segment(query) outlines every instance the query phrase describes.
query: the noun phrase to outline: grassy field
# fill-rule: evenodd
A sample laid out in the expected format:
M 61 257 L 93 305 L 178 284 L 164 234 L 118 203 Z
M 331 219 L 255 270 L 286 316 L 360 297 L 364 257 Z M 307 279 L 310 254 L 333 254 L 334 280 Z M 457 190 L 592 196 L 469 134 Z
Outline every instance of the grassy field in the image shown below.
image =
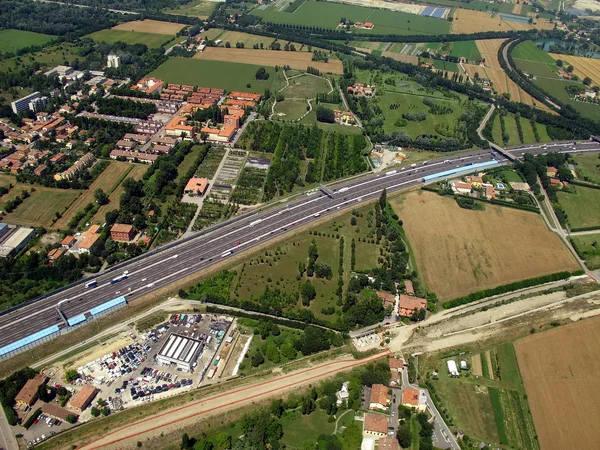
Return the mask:
M 158 48 L 173 39 L 173 36 L 163 34 L 159 34 L 129 31 L 123 30 L 105 29 L 93 33 L 87 36 L 97 42 L 105 42 L 109 43 L 122 42 L 132 45 L 137 44 L 144 44 L 150 48 Z
M 567 214 L 570 228 L 576 228 L 596 226 L 600 225 L 600 208 L 597 207 L 600 205 L 600 190 L 596 189 L 579 186 L 575 186 L 576 193 L 558 192 L 558 196 L 559 202 Z
M 92 221 L 99 224 L 104 223 L 106 213 L 114 209 L 118 209 L 121 195 L 125 192 L 121 182 L 116 186 L 113 185 L 112 191 L 109 195 L 109 203 L 100 207 L 97 212 L 92 218 Z M 143 174 L 147 171 L 148 167 L 143 164 L 132 165 L 132 169 L 123 176 L 122 175 L 122 180 L 129 178 L 133 178 L 134 180 L 138 180 L 142 178 Z
M 453 44 L 450 54 L 451 56 L 460 57 L 465 57 L 469 62 L 473 62 L 480 61 L 482 57 L 478 49 L 475 41 L 460 41 Z
M 292 98 L 309 99 L 316 98 L 318 93 L 327 93 L 331 90 L 331 86 L 325 78 L 309 75 L 305 75 L 296 77 L 289 80 L 289 86 L 286 87 L 281 91 L 286 98 Z
M 22 48 L 33 46 L 38 46 L 43 45 L 53 39 L 53 36 L 26 31 L 9 29 L 0 31 L 0 52 L 14 52 Z
M 576 171 L 579 177 L 587 181 L 594 182 L 592 183 L 600 184 L 600 159 L 597 154 L 589 154 L 585 155 L 578 155 L 574 157 L 575 162 L 577 163 L 576 167 Z
M 452 359 L 472 359 L 476 357 L 481 363 L 481 370 L 476 377 L 475 367 L 471 366 L 470 373 L 463 370 L 460 378 L 450 378 L 445 369 L 447 360 L 435 356 L 426 363 L 425 370 L 438 370 L 439 380 L 433 381 L 436 392 L 440 398 L 443 406 L 448 410 L 456 426 L 472 438 L 495 444 L 501 444 L 509 448 L 536 449 L 535 430 L 525 396 L 518 363 L 512 343 L 502 343 L 490 348 L 473 349 L 474 353 L 466 353 Z
M 109 165 L 94 181 L 87 190 L 72 203 L 69 208 L 56 223 L 55 227 L 59 229 L 67 229 L 69 221 L 78 211 L 82 210 L 90 203 L 95 203 L 94 191 L 99 188 L 103 189 L 107 193 L 111 193 L 128 173 L 133 167 L 130 163 L 112 161 Z M 118 208 L 118 204 L 110 204 L 112 209 Z M 100 219 L 103 220 L 104 216 Z
M 600 390 L 596 389 L 597 374 L 600 367 L 600 347 L 596 344 L 600 338 L 600 317 L 594 317 L 526 337 L 516 342 L 515 346 L 527 396 L 542 449 L 555 450 L 569 448 L 595 448 L 600 437 L 600 429 L 594 425 L 600 413 Z
M 205 19 L 213 12 L 218 3 L 218 2 L 198 0 L 194 0 L 189 3 L 184 5 L 180 5 L 175 9 L 169 9 L 163 10 L 164 13 L 194 17 Z
M 582 83 L 564 80 L 557 78 L 552 78 L 538 77 L 532 82 L 540 88 L 551 94 L 560 101 L 569 105 L 570 105 L 584 116 L 596 120 L 600 112 L 600 106 L 594 104 L 572 101 L 566 89 L 567 85 L 575 85 L 581 87 L 585 86 Z
M 461 209 L 452 198 L 441 197 L 434 193 L 419 191 L 395 198 L 392 204 L 397 213 L 403 221 L 407 236 L 415 252 L 417 268 L 421 269 L 425 284 L 443 300 L 464 296 L 475 291 L 565 270 L 575 270 L 580 267 L 555 234 L 550 232 L 539 215 L 513 209 L 487 205 L 483 211 Z M 490 235 L 498 238 L 489 239 Z
M 80 195 L 81 191 L 70 189 L 59 189 L 36 186 L 35 191 L 31 192 L 29 197 L 12 212 L 4 216 L 6 222 L 13 224 L 33 227 L 42 226 L 47 228 L 51 227 L 56 213 L 63 213 L 75 200 Z M 14 187 L 4 196 L 0 200 L 0 209 L 3 209 L 3 203 L 20 195 L 22 190 L 26 190 L 29 192 L 32 187 L 27 184 L 13 183 Z
M 589 269 L 592 270 L 600 269 L 600 232 L 597 234 L 590 234 L 575 236 L 571 236 L 580 255 L 584 260 Z
M 306 100 L 285 100 L 282 102 L 277 102 L 274 108 L 274 118 L 279 117 L 286 121 L 295 121 L 299 119 L 307 112 L 308 104 Z
M 435 129 L 436 125 L 442 125 L 453 129 L 464 109 L 464 105 L 459 100 L 447 100 L 434 97 L 429 97 L 437 104 L 452 108 L 452 113 L 444 115 L 434 115 L 429 113 L 429 107 L 423 103 L 423 99 L 429 96 L 422 95 L 406 94 L 387 91 L 382 95 L 377 97 L 379 100 L 379 106 L 384 113 L 385 120 L 384 125 L 384 131 L 387 133 L 397 130 L 405 131 L 410 137 L 414 138 L 424 133 L 436 134 Z M 417 113 L 421 111 L 427 112 L 427 116 L 426 120 L 420 122 L 416 121 L 408 121 L 407 126 L 399 128 L 395 125 L 396 121 L 402 119 L 402 114 L 407 113 Z M 392 109 L 392 105 L 398 105 L 397 109 Z
M 273 68 L 265 67 L 271 76 L 266 80 L 255 80 L 256 71 L 262 66 L 206 60 L 174 57 L 169 59 L 149 75 L 162 79 L 169 83 L 183 84 L 207 87 L 223 88 L 229 91 L 237 90 L 241 91 L 261 93 L 270 88 L 275 77 L 275 72 Z M 247 87 L 248 83 L 252 87 Z
M 505 144 L 502 138 L 501 119 L 500 115 L 496 115 L 494 119 L 493 126 L 493 132 L 494 142 L 500 145 L 507 145 L 512 146 L 521 144 L 519 137 L 517 128 L 515 118 L 512 114 L 507 114 L 509 115 L 504 116 L 505 128 L 510 140 L 508 140 Z M 535 138 L 534 140 L 531 142 L 535 142 Z
M 413 34 L 439 34 L 450 33 L 450 21 L 381 9 L 376 9 L 339 3 L 327 2 L 318 2 L 314 0 L 307 0 L 302 6 L 292 13 L 278 11 L 279 5 L 270 6 L 263 10 L 255 9 L 252 14 L 262 17 L 263 21 L 300 25 L 312 26 L 332 29 L 336 28 L 341 17 L 354 22 L 361 22 L 368 21 L 374 23 L 373 30 L 352 29 L 353 32 L 361 33 L 394 34 L 408 35 Z
M 513 58 L 534 61 L 549 64 L 555 64 L 554 59 L 547 53 L 539 48 L 531 41 L 525 41 L 515 46 L 511 54 Z
M 51 67 L 59 64 L 63 64 L 65 60 L 70 62 L 76 57 L 80 48 L 75 45 L 68 43 L 61 43 L 60 45 L 50 46 L 41 51 L 22 56 L 17 61 L 17 57 L 10 58 L 0 61 L 0 71 L 14 70 L 24 65 L 28 65 L 34 62 L 38 62 L 43 67 Z
M 515 58 L 515 65 L 522 71 L 529 74 L 538 76 L 558 78 L 556 74 L 558 67 L 554 64 L 547 64 L 547 63 L 528 60 Z

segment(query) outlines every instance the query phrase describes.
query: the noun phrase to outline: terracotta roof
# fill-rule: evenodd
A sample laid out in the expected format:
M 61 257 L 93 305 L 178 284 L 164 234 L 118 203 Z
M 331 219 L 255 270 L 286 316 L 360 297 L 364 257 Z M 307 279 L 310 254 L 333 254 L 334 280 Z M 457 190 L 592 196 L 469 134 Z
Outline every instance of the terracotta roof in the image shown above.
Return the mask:
M 365 413 L 364 420 L 364 431 L 376 432 L 377 433 L 387 434 L 388 428 L 388 420 L 386 416 L 377 414 L 369 413 Z
M 61 241 L 61 245 L 70 245 L 74 243 L 75 241 L 75 240 L 74 236 L 70 235 L 68 235 Z
M 26 383 L 16 396 L 14 400 L 18 403 L 25 403 L 31 406 L 34 402 L 37 396 L 39 386 L 43 385 L 47 379 L 45 375 L 40 373 L 35 375 L 32 379 L 28 380 Z
M 111 233 L 114 232 L 125 233 L 129 233 L 132 231 L 134 231 L 134 227 L 132 225 L 128 224 L 114 224 L 111 228 Z
M 381 384 L 373 384 L 371 391 L 371 395 L 370 402 L 379 404 L 383 406 L 387 406 L 391 401 L 391 396 L 388 392 L 388 387 Z
M 77 415 L 64 408 L 52 403 L 44 403 L 41 407 L 42 413 L 55 418 L 65 421 L 67 420 L 67 416 L 72 415 L 77 417 Z
M 395 295 L 390 293 L 381 291 L 377 291 L 376 293 L 378 297 L 382 300 L 385 306 L 387 306 L 387 304 L 394 304 L 395 302 Z
M 407 296 L 408 295 L 414 295 L 415 293 L 413 284 L 411 280 L 404 280 L 404 283 Z
M 64 254 L 66 251 L 66 249 L 59 247 L 60 248 L 56 248 L 48 252 L 47 257 L 50 259 L 57 259 L 64 255 Z
M 471 189 L 471 183 L 458 182 L 454 182 L 454 187 L 457 189 Z
M 184 190 L 185 191 L 195 190 L 200 191 L 204 193 L 206 190 L 208 186 L 208 180 L 204 178 L 202 178 L 192 177 L 188 182 Z
M 391 357 L 389 361 L 390 368 L 393 369 L 402 369 L 404 365 L 404 360 L 400 358 Z
M 96 224 L 93 225 L 92 224 L 86 232 L 86 234 L 97 234 L 100 229 L 100 226 Z
M 96 242 L 100 237 L 100 235 L 99 234 L 95 234 L 91 233 L 93 234 L 86 234 L 86 235 L 79 245 L 79 249 L 82 249 L 87 250 L 91 249 Z
M 401 448 L 398 441 L 395 437 L 383 437 L 379 439 L 378 440 L 378 449 L 381 450 L 401 450 Z
M 419 297 L 409 296 L 401 294 L 400 296 L 399 303 L 398 312 L 400 316 L 404 316 L 411 315 L 416 310 L 422 309 L 427 307 L 427 300 Z
M 97 394 L 97 390 L 94 386 L 90 384 L 85 384 L 79 392 L 77 392 L 71 400 L 71 406 L 80 410 L 88 404 L 91 399 Z

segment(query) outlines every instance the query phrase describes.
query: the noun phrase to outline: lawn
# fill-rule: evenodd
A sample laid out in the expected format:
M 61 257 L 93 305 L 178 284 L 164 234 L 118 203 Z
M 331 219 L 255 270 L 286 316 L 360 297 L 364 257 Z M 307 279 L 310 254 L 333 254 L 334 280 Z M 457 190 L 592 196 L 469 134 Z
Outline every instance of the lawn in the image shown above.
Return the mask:
M 9 29 L 0 31 L 0 51 L 4 53 L 15 52 L 22 48 L 33 46 L 40 46 L 45 44 L 54 38 L 53 36 L 26 31 Z
M 122 42 L 132 45 L 137 44 L 144 44 L 150 48 L 156 48 L 160 47 L 173 39 L 174 36 L 159 34 L 140 32 L 127 31 L 123 30 L 105 29 L 93 33 L 87 36 L 97 42 L 105 42 L 109 43 Z
M 266 80 L 256 80 L 255 75 L 260 66 L 246 64 L 188 58 L 172 57 L 156 69 L 150 75 L 161 79 L 169 83 L 182 84 L 206 87 L 222 88 L 228 91 L 236 90 L 250 92 L 262 93 L 272 85 L 275 74 L 274 68 L 264 67 L 271 76 Z
M 35 227 L 42 226 L 47 228 L 51 227 L 56 213 L 63 213 L 75 200 L 80 195 L 81 191 L 70 189 L 59 189 L 36 186 L 35 191 L 31 192 L 29 197 L 12 212 L 4 217 L 6 222 L 18 225 L 30 226 Z M 3 197 L 3 201 L 9 200 L 21 194 L 22 189 L 30 191 L 31 186 L 27 184 L 16 184 L 10 192 Z
M 507 182 L 523 182 L 523 180 L 517 172 L 513 170 L 504 170 L 502 173 L 506 179 Z
M 465 57 L 469 62 L 473 62 L 480 61 L 482 57 L 478 49 L 475 41 L 459 41 L 461 42 L 456 42 L 452 45 L 452 49 L 450 53 L 451 56 L 460 57 Z
M 287 122 L 288 121 L 295 121 L 299 119 L 306 113 L 308 106 L 307 100 L 285 100 L 282 102 L 277 102 L 274 109 L 274 118 L 280 118 Z
M 569 225 L 572 230 L 589 227 L 600 226 L 600 208 L 597 207 L 600 205 L 600 190 L 596 189 L 579 186 L 575 186 L 575 193 L 558 192 L 558 196 L 559 202 L 567 214 Z
M 263 21 L 300 25 L 312 26 L 332 29 L 336 28 L 341 17 L 354 22 L 370 21 L 375 25 L 372 30 L 352 29 L 353 33 L 398 34 L 406 35 L 413 34 L 442 34 L 450 32 L 450 21 L 381 9 L 377 9 L 332 2 L 318 2 L 314 0 L 307 0 L 302 6 L 292 13 L 277 10 L 280 8 L 279 4 L 270 6 L 263 10 L 255 9 L 252 14 L 262 17 Z
M 504 116 L 505 128 L 509 136 L 509 140 L 505 143 L 502 138 L 501 118 L 499 114 L 494 118 L 492 135 L 493 133 L 494 142 L 500 145 L 506 145 L 510 146 L 517 145 L 521 144 L 516 126 L 515 118 L 511 114 Z
M 188 16 L 201 18 L 205 19 L 213 12 L 218 3 L 213 1 L 194 0 L 187 4 L 180 5 L 175 9 L 167 9 L 163 10 L 164 13 L 169 14 Z
M 574 236 L 572 234 L 571 238 L 577 251 L 584 260 L 589 269 L 592 270 L 600 269 L 600 233 L 596 234 L 590 234 Z
M 555 64 L 554 59 L 544 51 L 537 47 L 535 43 L 531 41 L 525 41 L 515 46 L 511 53 L 511 54 L 514 59 L 521 59 L 539 62 L 549 64 Z
M 424 133 L 428 133 L 435 134 L 435 127 L 441 125 L 453 129 L 464 109 L 459 100 L 448 100 L 422 95 L 405 94 L 387 91 L 376 98 L 379 99 L 379 106 L 383 112 L 385 118 L 384 127 L 384 131 L 388 133 L 399 130 L 406 132 L 412 139 Z M 431 98 L 437 104 L 452 108 L 452 113 L 444 115 L 434 115 L 429 112 L 429 107 L 422 102 L 425 97 Z M 402 114 L 407 113 L 418 113 L 424 110 L 427 114 L 426 120 L 420 122 L 416 121 L 408 121 L 407 125 L 403 127 L 399 127 L 394 124 L 398 121 L 402 119 Z
M 178 183 L 183 176 L 186 175 L 187 171 L 191 168 L 198 156 L 203 149 L 203 147 L 198 145 L 194 145 L 191 149 L 189 153 L 185 156 L 183 160 L 180 164 L 177 169 L 178 173 L 174 183 Z
M 66 61 L 71 61 L 77 57 L 80 48 L 70 43 L 61 43 L 60 45 L 50 46 L 39 52 L 29 54 L 18 57 L 21 62 L 17 61 L 17 57 L 7 59 L 0 61 L 0 71 L 4 71 L 13 70 L 24 65 L 28 65 L 34 62 L 38 62 L 43 67 L 52 67 L 59 64 L 62 64 Z
M 523 134 L 525 143 L 532 143 L 536 142 L 535 137 L 532 126 L 530 120 L 521 117 L 521 125 L 523 130 Z M 544 124 L 536 123 L 536 127 L 540 138 L 540 142 L 548 142 L 552 140 L 547 133 L 546 127 Z
M 112 191 L 109 195 L 109 203 L 100 207 L 97 212 L 92 218 L 93 222 L 100 224 L 104 222 L 106 213 L 114 209 L 118 209 L 121 195 L 125 192 L 121 181 L 118 186 L 114 186 Z M 136 164 L 132 166 L 132 169 L 121 179 L 131 178 L 135 180 L 140 180 L 148 168 L 146 164 Z
M 327 413 L 319 408 L 309 415 L 302 415 L 299 410 L 288 412 L 285 413 L 280 420 L 284 433 L 281 441 L 289 450 L 306 448 L 302 445 L 305 440 L 313 440 L 322 434 L 331 435 L 335 429 L 335 422 L 329 423 Z M 354 416 L 350 413 L 349 416 Z
M 546 77 L 557 78 L 556 72 L 559 68 L 554 64 L 549 64 L 547 63 L 515 58 L 514 61 L 517 67 L 522 71 L 529 74 L 533 75 Z
M 586 181 L 592 182 L 600 185 L 600 159 L 597 154 L 590 154 L 592 153 L 584 155 L 578 155 L 574 157 L 575 162 L 577 163 L 576 167 L 576 171 L 579 177 Z
M 303 75 L 301 76 L 295 77 L 289 80 L 289 86 L 285 87 L 281 92 L 286 98 L 315 99 L 318 93 L 327 93 L 331 90 L 331 86 L 325 78 L 311 75 Z

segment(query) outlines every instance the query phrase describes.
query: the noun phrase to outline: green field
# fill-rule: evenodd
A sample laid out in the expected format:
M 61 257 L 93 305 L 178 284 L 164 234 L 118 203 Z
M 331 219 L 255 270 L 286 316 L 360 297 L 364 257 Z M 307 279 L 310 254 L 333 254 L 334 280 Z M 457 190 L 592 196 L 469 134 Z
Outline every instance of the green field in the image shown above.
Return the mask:
M 582 87 L 584 86 L 581 82 L 569 81 L 556 78 L 537 77 L 533 82 L 537 86 L 552 95 L 560 101 L 571 106 L 584 116 L 597 121 L 600 114 L 600 105 L 582 102 L 577 102 L 571 99 L 565 88 L 569 85 L 576 85 Z
M 289 79 L 289 85 L 281 90 L 281 92 L 286 98 L 303 99 L 309 99 L 316 98 L 318 93 L 328 93 L 331 89 L 330 85 L 325 78 L 309 75 L 303 75 Z
M 213 1 L 194 0 L 189 3 L 182 5 L 175 9 L 167 9 L 162 11 L 167 14 L 171 14 L 202 18 L 206 18 L 211 15 L 218 3 Z
M 452 49 L 450 53 L 451 56 L 460 57 L 465 57 L 470 62 L 474 62 L 481 61 L 482 57 L 476 45 L 475 41 L 459 41 L 461 42 L 456 42 L 452 45 Z
M 65 61 L 72 62 L 77 56 L 80 49 L 81 48 L 69 43 L 62 43 L 59 45 L 54 45 L 43 49 L 43 51 L 33 53 L 19 57 L 14 57 L 0 61 L 0 71 L 5 71 L 14 70 L 25 65 L 29 65 L 36 61 L 43 67 L 52 67 L 59 64 L 63 64 Z
M 445 370 L 446 360 L 433 358 L 426 364 L 426 370 L 435 369 L 439 372 L 439 379 L 432 382 L 444 408 L 448 410 L 455 425 L 471 438 L 492 444 L 502 444 L 504 448 L 538 449 L 538 445 L 535 436 L 535 429 L 527 403 L 515 353 L 512 343 L 503 343 L 480 353 L 482 365 L 483 377 L 475 377 L 466 371 L 462 371 L 460 378 L 450 378 Z M 488 351 L 490 355 L 491 367 L 488 366 L 485 355 Z M 467 353 L 459 357 L 468 361 L 471 356 Z M 475 349 L 474 354 L 479 353 L 481 349 Z
M 274 119 L 279 118 L 285 122 L 290 121 L 295 121 L 299 119 L 307 112 L 308 104 L 306 100 L 285 100 L 282 102 L 277 102 L 274 108 Z
M 0 31 L 0 52 L 6 53 L 9 52 L 14 52 L 22 48 L 33 46 L 40 46 L 45 44 L 54 38 L 53 36 L 26 31 L 18 30 L 8 29 Z
M 509 139 L 505 144 L 502 138 L 501 123 L 501 119 L 500 115 L 496 115 L 494 119 L 493 128 L 493 132 L 494 142 L 500 145 L 506 145 L 510 146 L 517 145 L 521 144 L 518 133 L 514 116 L 510 114 L 504 116 L 505 128 L 507 133 L 509 137 Z
M 558 192 L 559 203 L 567 214 L 570 228 L 582 228 L 587 227 L 600 226 L 600 208 L 597 206 L 600 205 L 600 189 L 596 189 L 579 186 L 575 186 L 575 193 Z
M 472 10 L 487 11 L 492 12 L 492 10 L 501 13 L 512 13 L 514 4 L 510 2 L 504 3 L 491 3 L 480 1 L 473 1 L 465 5 L 461 4 L 463 8 Z
M 269 80 L 255 80 L 256 71 L 262 66 L 199 59 L 171 57 L 154 71 L 150 75 L 161 79 L 169 83 L 183 84 L 206 87 L 222 88 L 231 91 L 236 90 L 250 92 L 261 93 L 270 88 L 276 75 L 274 68 L 264 67 L 270 75 Z M 252 87 L 247 87 L 248 83 Z
M 517 59 L 521 59 L 539 62 L 549 64 L 555 64 L 554 59 L 547 53 L 536 46 L 534 42 L 530 41 L 524 41 L 513 48 L 511 54 L 513 58 Z
M 570 236 L 580 257 L 584 259 L 586 264 L 590 270 L 595 270 L 600 269 L 600 232 L 597 234 L 590 234 L 574 236 Z
M 437 125 L 448 126 L 451 130 L 456 124 L 460 116 L 464 111 L 464 106 L 460 101 L 454 100 L 444 100 L 433 97 L 429 97 L 437 104 L 451 107 L 454 112 L 444 115 L 434 115 L 429 113 L 429 107 L 423 103 L 424 96 L 391 92 L 387 91 L 379 97 L 379 106 L 384 113 L 385 120 L 383 128 L 386 134 L 396 130 L 401 130 L 407 133 L 410 137 L 415 138 L 424 133 L 436 134 L 435 127 Z M 420 122 L 416 121 L 408 121 L 406 126 L 402 127 L 395 126 L 396 121 L 402 119 L 402 113 L 417 113 L 424 110 L 427 114 L 426 120 Z M 398 109 L 391 109 L 391 105 L 399 105 Z
M 263 10 L 255 9 L 252 14 L 262 17 L 263 21 L 288 24 L 312 26 L 333 29 L 337 27 L 339 20 L 343 17 L 354 22 L 371 22 L 375 25 L 372 30 L 366 30 L 353 28 L 351 32 L 358 33 L 391 34 L 409 35 L 414 34 L 442 34 L 450 32 L 450 22 L 445 20 L 386 10 L 329 2 L 318 2 L 314 0 L 308 0 L 292 13 L 277 10 L 281 7 L 278 3 Z
M 105 42 L 109 43 L 122 42 L 132 45 L 137 44 L 144 44 L 150 48 L 156 48 L 160 47 L 173 39 L 173 36 L 162 34 L 147 33 L 108 29 L 104 29 L 86 36 L 97 42 Z
M 573 158 L 577 164 L 576 166 L 576 170 L 578 177 L 586 181 L 598 184 L 600 184 L 600 159 L 597 154 L 589 154 L 585 155 L 578 155 Z
M 515 64 L 520 70 L 529 74 L 534 75 L 555 78 L 559 77 L 555 74 L 558 68 L 555 64 L 551 64 L 515 58 L 514 60 Z

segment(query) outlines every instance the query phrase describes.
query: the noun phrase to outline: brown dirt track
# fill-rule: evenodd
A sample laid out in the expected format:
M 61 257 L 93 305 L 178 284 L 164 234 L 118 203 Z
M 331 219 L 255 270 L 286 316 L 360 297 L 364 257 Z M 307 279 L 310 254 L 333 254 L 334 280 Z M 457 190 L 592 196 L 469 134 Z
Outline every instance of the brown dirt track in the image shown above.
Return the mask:
M 592 80 L 595 85 L 600 85 L 600 61 L 599 59 L 559 54 L 554 54 L 550 53 L 550 56 L 556 60 L 560 59 L 570 64 L 574 67 L 574 73 L 581 79 L 588 77 Z
M 151 20 L 144 20 L 142 21 L 135 21 L 122 23 L 112 28 L 113 30 L 132 31 L 146 33 L 170 35 L 174 35 L 182 29 L 186 25 L 167 22 Z
M 579 266 L 574 258 L 556 235 L 550 232 L 538 214 L 486 204 L 484 211 L 461 209 L 454 200 L 430 192 L 418 191 L 393 199 L 392 205 L 403 221 L 407 236 L 415 255 L 417 266 L 427 287 L 438 295 L 440 299 L 445 300 L 463 296 L 475 291 L 565 270 L 578 270 Z
M 600 371 L 600 317 L 595 317 L 527 337 L 514 343 L 517 357 L 540 445 L 543 450 L 582 449 L 597 448 L 600 437 L 600 428 L 596 425 L 600 414 L 600 386 L 597 381 Z
M 341 60 L 334 60 L 330 59 L 328 63 L 322 62 L 312 61 L 312 54 L 307 52 L 296 52 L 269 50 L 241 49 L 233 48 L 207 47 L 204 51 L 195 55 L 194 58 L 201 59 L 268 66 L 279 66 L 288 65 L 294 69 L 306 70 L 310 66 L 318 69 L 322 72 L 339 74 L 343 74 L 343 66 Z

